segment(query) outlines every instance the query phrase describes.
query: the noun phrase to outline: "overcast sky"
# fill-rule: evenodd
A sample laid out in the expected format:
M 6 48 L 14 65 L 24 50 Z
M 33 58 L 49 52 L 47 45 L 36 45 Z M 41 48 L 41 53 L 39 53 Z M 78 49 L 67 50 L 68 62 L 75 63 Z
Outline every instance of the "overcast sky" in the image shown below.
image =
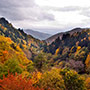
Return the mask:
M 59 32 L 63 32 L 71 29 L 77 27 L 90 27 L 90 0 L 0 0 L 0 17 L 2 17 L 2 16 L 9 20 L 15 27 L 20 28 L 18 27 L 25 29 L 33 29 L 39 31 L 53 34 Z

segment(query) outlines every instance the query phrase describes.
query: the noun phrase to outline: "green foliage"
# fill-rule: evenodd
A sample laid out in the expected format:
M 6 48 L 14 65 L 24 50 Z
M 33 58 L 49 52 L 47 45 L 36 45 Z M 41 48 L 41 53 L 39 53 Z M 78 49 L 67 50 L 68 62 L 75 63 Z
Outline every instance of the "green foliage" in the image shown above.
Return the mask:
M 3 76 L 3 75 L 7 75 L 8 74 L 7 67 L 2 64 L 0 64 L 0 78 L 4 77 Z
M 62 69 L 60 73 L 62 75 L 63 75 L 64 82 L 67 90 L 86 90 L 85 85 L 85 81 L 83 77 L 82 76 L 78 76 L 80 75 L 75 71 L 66 69 Z
M 12 59 L 10 59 L 5 62 L 5 64 L 1 64 L 0 67 L 0 78 L 2 78 L 3 74 L 6 75 L 8 74 L 8 71 L 11 73 L 15 74 L 16 71 L 19 75 L 20 74 L 23 72 L 23 67 L 22 69 L 19 65 L 19 62 L 14 58 Z
M 35 69 L 33 61 L 32 63 L 28 64 L 27 67 L 27 71 L 29 72 L 33 72 Z
M 43 71 L 44 70 L 46 66 L 47 60 L 44 54 L 42 53 L 38 54 L 34 59 L 35 66 L 39 71 Z
M 8 70 L 14 74 L 16 73 L 14 72 L 21 73 L 22 73 L 23 70 L 19 65 L 18 59 L 17 61 L 14 57 L 13 59 L 9 59 L 9 60 L 5 62 L 5 66 L 7 67 L 7 72 Z

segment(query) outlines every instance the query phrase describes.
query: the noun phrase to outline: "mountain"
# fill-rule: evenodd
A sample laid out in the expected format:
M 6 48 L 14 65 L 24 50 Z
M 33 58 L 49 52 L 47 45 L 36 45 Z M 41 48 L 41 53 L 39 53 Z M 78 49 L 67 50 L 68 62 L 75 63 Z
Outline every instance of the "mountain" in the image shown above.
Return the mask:
M 72 59 L 77 60 L 82 60 L 84 62 L 86 59 L 87 55 L 90 51 L 90 29 L 88 28 L 82 29 L 80 28 L 76 29 L 78 28 L 74 29 L 70 31 L 64 33 L 60 33 L 58 36 L 58 34 L 49 39 L 49 40 L 51 39 L 52 41 L 53 42 L 48 44 L 48 42 L 46 47 L 45 45 L 44 51 L 50 53 L 54 54 L 58 54 L 59 55 L 59 59 L 62 60 L 68 60 Z
M 23 51 L 29 60 L 32 56 L 33 50 L 34 48 L 34 51 L 38 49 L 39 49 L 39 48 L 42 43 L 40 40 L 34 38 L 33 36 L 29 35 L 26 34 L 26 32 L 25 34 L 23 30 L 19 28 L 20 29 L 18 29 L 14 27 L 13 26 L 12 24 L 8 22 L 5 18 L 0 18 L 0 35 L 2 36 L 11 38 L 11 39 L 15 44 L 16 42 L 16 46 L 20 46 L 20 47 Z
M 54 36 L 53 40 L 51 37 L 52 42 L 53 43 L 46 43 L 45 41 L 41 41 L 37 39 L 30 35 L 27 35 L 23 30 L 19 28 L 19 29 L 16 28 L 4 18 L 0 18 L 0 90 L 24 90 L 22 89 L 31 90 L 89 90 L 90 84 L 90 28 L 86 28 L 80 29 L 82 28 L 76 28 L 70 31 L 64 33 L 60 33 L 56 35 L 52 36 L 53 38 Z
M 50 37 L 51 35 L 52 34 L 43 33 L 38 31 L 30 30 L 32 29 L 27 29 L 23 31 L 29 35 L 31 35 L 36 38 L 40 40 L 44 40 Z
M 59 37 L 61 40 L 63 35 L 64 34 L 68 33 L 72 35 L 72 34 L 76 32 L 80 32 L 85 29 L 82 28 L 75 28 L 71 30 L 70 31 L 58 33 L 50 37 L 45 40 L 47 43 L 51 43 L 57 39 Z

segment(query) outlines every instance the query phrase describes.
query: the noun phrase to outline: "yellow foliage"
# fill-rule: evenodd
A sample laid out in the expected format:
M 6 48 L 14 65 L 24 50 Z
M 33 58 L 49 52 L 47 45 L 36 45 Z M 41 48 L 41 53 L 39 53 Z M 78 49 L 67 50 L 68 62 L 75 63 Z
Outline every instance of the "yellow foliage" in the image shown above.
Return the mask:
M 78 52 L 81 48 L 81 46 L 78 46 L 76 52 Z
M 73 46 L 70 50 L 71 53 L 74 48 Z
M 8 37 L 0 36 L 0 42 L 5 42 L 9 44 L 13 43 L 13 41 Z
M 26 41 L 24 40 L 23 41 L 23 42 L 26 46 Z
M 20 45 L 17 45 L 16 50 L 20 52 L 23 50 L 18 46 Z
M 59 52 L 60 48 L 56 49 L 55 55 L 57 55 Z
M 30 62 L 27 58 L 22 50 L 19 46 L 18 44 L 16 47 L 16 45 L 10 38 L 2 36 L 0 36 L 0 61 L 3 63 L 7 60 L 11 58 L 16 58 L 19 62 L 21 64 L 28 64 Z M 15 49 L 10 45 L 14 44 L 16 48 L 17 49 Z
M 30 73 L 26 71 L 23 71 L 21 75 L 22 75 L 22 78 L 27 77 L 28 77 Z
M 85 63 L 87 68 L 90 67 L 90 53 L 89 53 L 86 59 Z
M 33 84 L 37 83 L 41 77 L 42 73 L 38 72 L 33 72 L 32 74 L 32 78 Z
M 61 75 L 60 74 L 60 70 L 55 68 L 50 71 L 45 72 L 42 76 L 40 80 L 39 84 L 41 88 L 45 88 L 45 90 L 48 90 L 50 88 L 52 90 L 65 90 L 64 80 L 63 79 Z

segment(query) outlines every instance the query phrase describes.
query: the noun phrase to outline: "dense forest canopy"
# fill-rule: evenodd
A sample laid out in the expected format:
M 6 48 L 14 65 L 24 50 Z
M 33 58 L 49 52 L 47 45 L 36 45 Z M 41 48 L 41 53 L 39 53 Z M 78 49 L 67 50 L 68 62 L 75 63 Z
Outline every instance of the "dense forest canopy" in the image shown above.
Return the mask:
M 54 41 L 50 43 L 45 40 L 43 41 L 36 39 L 32 36 L 31 35 L 27 35 L 23 30 L 24 29 L 18 29 L 16 28 L 4 18 L 0 18 L 0 90 L 90 90 L 90 29 L 88 28 L 83 29 L 79 31 L 76 29 L 73 30 L 77 30 L 72 33 L 68 32 L 63 33 L 61 38 L 58 36 Z

